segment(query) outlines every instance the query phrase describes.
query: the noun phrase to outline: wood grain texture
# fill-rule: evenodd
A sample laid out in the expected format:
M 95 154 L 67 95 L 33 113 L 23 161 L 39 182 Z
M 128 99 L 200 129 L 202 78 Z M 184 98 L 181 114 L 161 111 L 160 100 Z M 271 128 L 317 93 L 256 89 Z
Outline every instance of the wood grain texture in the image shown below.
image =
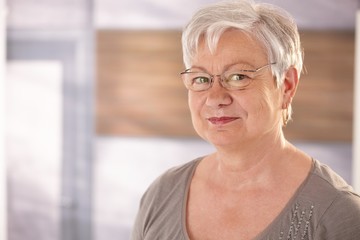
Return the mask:
M 194 132 L 192 127 L 187 104 L 187 92 L 183 86 L 179 73 L 183 69 L 180 38 L 181 34 L 177 31 L 99 31 L 97 38 L 98 70 L 97 93 L 97 133 L 101 135 L 161 136 L 193 136 Z
M 304 63 L 304 73 L 301 78 L 297 93 L 293 102 L 294 116 L 293 114 L 294 121 L 289 124 L 285 131 L 288 138 L 297 140 L 332 141 L 351 141 L 352 137 L 353 94 L 354 70 L 354 32 L 301 32 L 301 38 L 305 54 Z
M 183 69 L 180 36 L 180 31 L 136 31 L 100 30 L 97 34 L 97 75 L 96 108 L 96 130 L 98 135 L 119 136 L 155 136 L 178 137 L 197 137 L 192 126 L 187 103 L 187 92 L 183 86 L 179 74 Z M 285 128 L 286 136 L 291 140 L 351 141 L 352 135 L 353 90 L 354 62 L 354 32 L 301 32 L 302 43 L 305 50 L 305 72 L 301 78 L 299 88 L 293 102 L 294 114 L 294 120 Z

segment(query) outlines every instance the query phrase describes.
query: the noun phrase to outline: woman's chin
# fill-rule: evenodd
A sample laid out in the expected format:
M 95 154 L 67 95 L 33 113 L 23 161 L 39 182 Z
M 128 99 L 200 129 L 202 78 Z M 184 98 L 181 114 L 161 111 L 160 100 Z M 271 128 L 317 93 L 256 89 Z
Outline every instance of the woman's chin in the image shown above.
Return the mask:
M 210 131 L 206 133 L 204 139 L 209 142 L 215 146 L 222 146 L 233 145 L 236 138 L 237 137 L 239 137 L 239 135 L 234 133 L 236 132 L 234 131 L 219 130 L 217 131 Z

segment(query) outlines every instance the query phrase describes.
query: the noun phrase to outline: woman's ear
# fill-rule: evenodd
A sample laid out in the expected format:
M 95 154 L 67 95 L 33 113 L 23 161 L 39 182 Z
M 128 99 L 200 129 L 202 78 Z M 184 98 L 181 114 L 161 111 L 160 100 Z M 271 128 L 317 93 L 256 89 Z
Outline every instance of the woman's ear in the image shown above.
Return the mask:
M 287 106 L 292 103 L 291 102 L 296 92 L 299 81 L 297 69 L 293 67 L 290 67 L 286 72 L 284 82 L 282 87 L 283 91 L 283 106 Z

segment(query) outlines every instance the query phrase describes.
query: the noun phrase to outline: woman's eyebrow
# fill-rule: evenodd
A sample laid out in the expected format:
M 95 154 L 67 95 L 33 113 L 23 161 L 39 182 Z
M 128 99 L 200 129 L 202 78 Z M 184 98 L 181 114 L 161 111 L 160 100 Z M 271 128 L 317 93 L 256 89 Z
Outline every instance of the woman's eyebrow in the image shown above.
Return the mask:
M 255 66 L 254 66 L 248 62 L 240 61 L 242 62 L 237 62 L 226 65 L 224 69 L 227 69 L 238 66 L 241 66 L 241 69 L 245 70 L 254 69 L 255 69 Z
M 208 72 L 204 67 L 193 65 L 195 66 L 192 66 L 189 68 L 190 70 L 195 69 L 197 69 L 201 71 Z
M 227 70 L 238 65 L 241 66 L 241 69 L 238 70 L 251 70 L 257 68 L 251 64 L 247 62 L 241 61 L 238 62 L 230 63 L 224 66 L 224 71 L 228 71 Z M 199 66 L 195 65 L 194 65 L 189 68 L 191 70 L 193 69 L 198 70 L 208 73 L 210 72 L 204 67 Z

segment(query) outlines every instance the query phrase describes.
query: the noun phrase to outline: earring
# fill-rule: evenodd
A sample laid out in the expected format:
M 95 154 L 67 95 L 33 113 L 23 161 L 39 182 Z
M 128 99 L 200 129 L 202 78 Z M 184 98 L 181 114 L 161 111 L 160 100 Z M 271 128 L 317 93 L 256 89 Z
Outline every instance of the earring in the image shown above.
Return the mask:
M 283 103 L 282 107 L 283 111 L 282 112 L 283 126 L 286 126 L 288 123 L 290 119 L 289 108 L 289 102 L 284 102 L 286 103 Z
M 286 126 L 288 124 L 289 120 L 289 112 L 288 108 L 284 108 L 286 109 L 283 109 L 282 116 L 283 122 L 283 126 Z

